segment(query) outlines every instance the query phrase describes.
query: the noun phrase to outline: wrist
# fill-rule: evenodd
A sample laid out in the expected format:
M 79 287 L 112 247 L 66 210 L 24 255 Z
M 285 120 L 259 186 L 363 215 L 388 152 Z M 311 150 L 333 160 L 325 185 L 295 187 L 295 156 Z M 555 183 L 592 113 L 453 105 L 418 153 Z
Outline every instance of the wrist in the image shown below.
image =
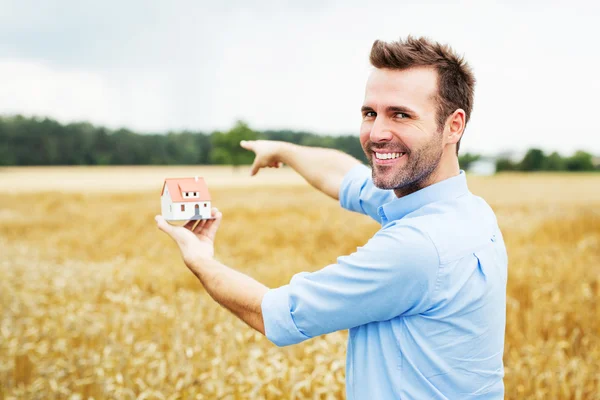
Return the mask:
M 204 281 L 212 273 L 215 268 L 216 261 L 213 256 L 198 256 L 191 262 L 189 266 L 192 271 L 197 277 L 199 280 Z
M 291 156 L 294 151 L 294 150 L 297 145 L 293 144 L 293 143 L 281 141 L 279 144 L 279 148 L 277 149 L 278 161 L 282 162 L 285 164 L 290 164 L 289 160 L 292 158 Z

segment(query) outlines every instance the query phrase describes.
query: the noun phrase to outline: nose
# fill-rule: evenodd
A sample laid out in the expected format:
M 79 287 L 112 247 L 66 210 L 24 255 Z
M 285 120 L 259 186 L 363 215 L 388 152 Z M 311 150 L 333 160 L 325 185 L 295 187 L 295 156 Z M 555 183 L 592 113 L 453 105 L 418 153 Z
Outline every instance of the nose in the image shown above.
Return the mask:
M 371 142 L 376 143 L 387 142 L 392 140 L 392 135 L 391 131 L 387 126 L 385 119 L 378 116 L 373 123 L 370 133 L 370 138 Z

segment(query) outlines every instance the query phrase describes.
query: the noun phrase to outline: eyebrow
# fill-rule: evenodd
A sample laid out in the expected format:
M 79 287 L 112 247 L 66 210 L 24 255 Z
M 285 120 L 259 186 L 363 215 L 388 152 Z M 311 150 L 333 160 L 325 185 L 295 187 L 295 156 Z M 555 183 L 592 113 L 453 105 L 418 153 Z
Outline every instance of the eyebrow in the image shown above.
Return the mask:
M 384 110 L 388 113 L 404 113 L 413 115 L 417 115 L 417 113 L 413 110 L 407 107 L 403 106 L 389 106 Z M 365 112 L 374 111 L 372 107 L 368 106 L 362 106 L 361 108 L 361 112 Z

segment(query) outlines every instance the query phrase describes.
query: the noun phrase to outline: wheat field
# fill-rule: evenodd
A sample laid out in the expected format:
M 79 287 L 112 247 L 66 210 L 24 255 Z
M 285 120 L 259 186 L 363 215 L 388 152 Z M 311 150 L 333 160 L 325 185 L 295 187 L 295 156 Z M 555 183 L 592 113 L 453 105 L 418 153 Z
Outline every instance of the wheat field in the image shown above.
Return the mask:
M 250 275 L 272 288 L 287 283 L 295 272 L 316 270 L 363 245 L 379 226 L 366 217 L 340 209 L 337 203 L 306 185 L 288 169 L 262 171 L 258 177 L 250 178 L 245 170 L 185 167 L 111 168 L 0 168 L 0 399 L 343 399 L 347 332 L 338 332 L 279 349 L 211 300 L 184 265 L 173 242 L 156 228 L 153 218 L 160 210 L 159 191 L 164 177 L 206 175 L 214 203 L 225 215 L 215 245 L 219 260 Z M 470 191 L 485 198 L 496 212 L 507 245 L 509 260 L 505 362 L 506 399 L 600 399 L 600 175 L 504 175 L 469 178 Z

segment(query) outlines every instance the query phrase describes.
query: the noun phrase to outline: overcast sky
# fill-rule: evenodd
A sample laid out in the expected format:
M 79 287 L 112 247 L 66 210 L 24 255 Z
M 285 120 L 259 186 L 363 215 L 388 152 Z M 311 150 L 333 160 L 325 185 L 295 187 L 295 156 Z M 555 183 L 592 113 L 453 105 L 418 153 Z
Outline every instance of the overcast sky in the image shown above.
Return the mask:
M 252 128 L 306 130 L 327 134 L 358 134 L 365 81 L 369 71 L 368 54 L 375 39 L 393 40 L 413 33 L 451 44 L 473 67 L 477 81 L 474 110 L 460 149 L 488 153 L 536 146 L 566 154 L 582 148 L 600 155 L 599 2 L 518 2 L 459 1 L 454 3 L 425 1 L 131 1 L 62 1 L 0 0 L 0 113 L 49 116 L 63 122 L 85 120 L 112 128 L 126 127 L 143 133 L 187 129 L 207 131 L 230 128 L 237 118 L 247 121 Z

